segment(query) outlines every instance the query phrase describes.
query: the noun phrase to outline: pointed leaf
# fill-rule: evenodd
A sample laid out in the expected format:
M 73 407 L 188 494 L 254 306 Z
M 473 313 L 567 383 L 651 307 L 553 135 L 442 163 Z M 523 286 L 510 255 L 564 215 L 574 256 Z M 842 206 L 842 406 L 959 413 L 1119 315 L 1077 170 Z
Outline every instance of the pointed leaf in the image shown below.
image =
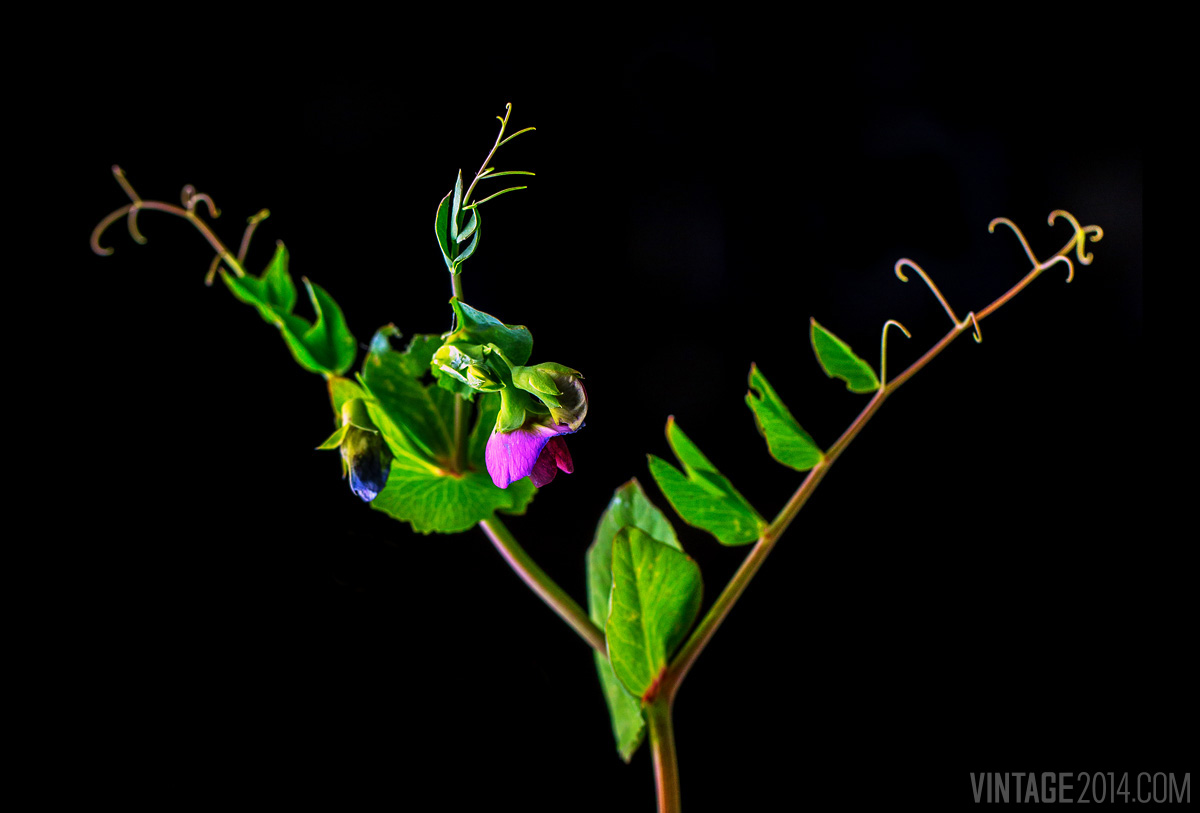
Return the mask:
M 453 244 L 458 242 L 460 218 L 463 188 L 462 183 L 462 173 L 460 168 L 453 190 L 453 196 L 449 222 L 449 239 Z
M 275 324 L 275 313 L 289 314 L 293 311 L 297 298 L 297 291 L 288 269 L 289 255 L 282 241 L 278 241 L 275 254 L 263 273 L 257 277 L 250 275 L 239 277 L 230 274 L 222 269 L 222 278 L 237 299 L 257 307 L 262 318 L 269 323 Z
M 749 503 L 682 432 L 671 417 L 667 425 L 667 440 L 683 466 L 683 473 L 665 461 L 653 455 L 649 455 L 649 466 L 653 477 L 667 499 L 682 519 L 690 525 L 709 532 L 725 545 L 742 545 L 755 541 L 768 524 Z
M 266 299 L 271 306 L 277 310 L 288 313 L 292 312 L 297 300 L 297 289 L 288 270 L 289 255 L 283 241 L 278 241 L 275 253 L 262 277 Z
M 238 299 L 256 306 L 263 319 L 276 325 L 297 362 L 304 368 L 314 373 L 341 375 L 351 366 L 355 358 L 357 345 L 336 302 L 319 286 L 305 278 L 304 282 L 316 316 L 315 322 L 277 308 L 269 300 L 266 282 L 249 276 L 238 278 L 220 268 L 222 279 Z M 280 306 L 287 304 L 286 296 L 281 294 Z M 282 284 L 276 279 L 278 293 Z
M 597 527 L 593 543 L 588 549 L 586 558 L 590 618 L 602 629 L 607 622 L 612 586 L 612 544 L 617 531 L 626 526 L 637 527 L 659 541 L 676 549 L 681 549 L 674 530 L 664 514 L 650 501 L 637 479 L 632 479 L 615 491 Z M 598 653 L 593 653 L 598 675 L 608 708 L 618 751 L 627 764 L 645 737 L 645 723 L 639 699 L 630 694 L 616 677 L 609 660 Z
M 820 325 L 814 319 L 810 319 L 812 346 L 819 362 L 828 376 L 839 378 L 846 382 L 848 391 L 859 393 L 868 393 L 879 389 L 879 381 L 871 366 L 856 355 L 847 344 Z
M 471 307 L 457 298 L 452 298 L 450 303 L 456 315 L 456 330 L 446 341 L 459 341 L 465 336 L 473 344 L 487 345 L 493 343 L 498 346 L 512 365 L 525 365 L 532 351 L 533 340 L 528 329 L 520 325 L 506 325 L 494 317 Z
M 458 235 L 456 239 L 460 244 L 470 237 L 477 227 L 479 223 L 479 219 L 477 210 L 472 209 L 470 218 L 465 227 Z
M 325 441 L 315 448 L 318 450 L 331 450 L 339 447 L 350 428 L 350 424 L 345 424 L 340 427 Z
M 745 398 L 747 404 L 753 412 L 758 429 L 767 442 L 770 453 L 779 462 L 799 471 L 809 470 L 823 459 L 823 453 L 810 436 L 798 423 L 756 366 L 752 364 L 749 376 L 750 391 Z
M 285 340 L 297 361 L 304 367 L 314 372 L 341 375 L 352 365 L 357 351 L 356 341 L 350 332 L 340 307 L 322 288 L 306 278 L 302 278 L 316 315 L 316 321 L 310 325 L 303 319 L 293 316 L 284 316 L 278 324 Z
M 454 264 L 456 268 L 472 256 L 476 251 L 480 236 L 481 230 L 481 216 L 477 210 L 472 209 L 472 215 L 470 225 L 470 229 L 473 234 L 473 238 L 470 243 L 455 260 Z M 460 235 L 459 242 L 464 238 Z
M 609 614 L 605 628 L 608 652 L 614 673 L 632 695 L 643 699 L 656 687 L 670 656 L 679 644 L 699 613 L 703 593 L 699 566 L 682 552 L 653 538 L 639 528 L 625 527 L 615 535 L 612 550 L 613 586 Z
M 457 248 L 450 239 L 450 221 L 451 193 L 447 193 L 439 204 L 435 218 L 435 234 L 446 265 L 449 270 L 453 271 L 453 261 Z

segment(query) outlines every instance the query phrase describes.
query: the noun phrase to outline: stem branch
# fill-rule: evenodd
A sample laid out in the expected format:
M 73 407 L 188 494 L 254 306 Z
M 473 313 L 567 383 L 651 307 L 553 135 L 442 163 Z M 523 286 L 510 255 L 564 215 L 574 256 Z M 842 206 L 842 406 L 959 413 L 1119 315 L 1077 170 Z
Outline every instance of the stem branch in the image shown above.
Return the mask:
M 778 539 L 791 523 L 834 462 L 859 433 L 888 397 L 927 364 L 973 324 L 969 319 L 957 324 L 928 351 L 893 380 L 883 385 L 853 422 L 826 452 L 823 460 L 812 468 L 803 482 L 763 533 L 732 578 L 670 664 L 660 684 L 660 696 L 670 703 L 681 682 L 756 574 Z M 1081 245 L 1086 236 L 1079 231 L 1067 244 L 1048 260 L 1040 263 L 1030 254 L 1034 267 L 1023 279 L 985 308 L 975 314 L 975 322 L 981 321 L 1004 305 L 1048 268 L 1058 262 L 1071 263 L 1068 256 L 1079 240 Z
M 518 576 L 553 610 L 601 655 L 607 657 L 604 633 L 591 620 L 581 607 L 539 567 L 517 542 L 510 532 L 495 516 L 478 523 L 484 532 Z

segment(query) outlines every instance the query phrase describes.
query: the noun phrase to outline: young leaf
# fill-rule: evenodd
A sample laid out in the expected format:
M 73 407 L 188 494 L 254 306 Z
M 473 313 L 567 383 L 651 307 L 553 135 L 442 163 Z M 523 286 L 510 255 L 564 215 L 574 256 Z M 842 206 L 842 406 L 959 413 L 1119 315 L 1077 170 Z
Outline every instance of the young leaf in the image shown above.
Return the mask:
M 319 286 L 304 277 L 303 281 L 317 318 L 314 323 L 280 308 L 289 304 L 283 277 L 286 273 L 286 254 L 275 272 L 278 278 L 269 285 L 264 279 L 273 271 L 270 267 L 262 279 L 247 277 L 238 278 L 221 269 L 222 278 L 237 298 L 256 306 L 264 319 L 276 325 L 297 362 L 305 369 L 315 373 L 341 375 L 352 365 L 356 354 L 356 342 L 347 325 L 341 310 L 333 299 Z M 272 304 L 271 296 L 276 296 L 278 307 Z
M 456 315 L 456 330 L 446 341 L 459 341 L 465 336 L 474 344 L 486 345 L 492 342 L 499 347 L 512 365 L 523 365 L 527 362 L 532 351 L 532 337 L 528 329 L 520 325 L 505 325 L 494 317 L 471 307 L 457 298 L 452 298 L 450 303 Z
M 462 183 L 462 173 L 460 168 L 453 191 L 453 197 L 449 221 L 449 238 L 452 243 L 458 243 L 459 229 L 461 217 L 461 209 L 463 188 Z
M 288 269 L 289 254 L 282 241 L 278 241 L 275 254 L 262 276 L 265 297 L 268 303 L 276 310 L 291 313 L 297 301 L 297 290 Z
M 812 346 L 819 362 L 828 376 L 839 378 L 846 382 L 848 391 L 859 393 L 868 393 L 879 389 L 879 381 L 871 366 L 855 354 L 846 343 L 818 324 L 814 319 L 810 319 Z
M 456 241 L 460 244 L 470 237 L 477 227 L 479 223 L 479 218 L 477 210 L 472 209 L 470 218 L 462 231 L 457 236 Z
M 798 423 L 756 366 L 752 364 L 749 376 L 750 391 L 745 398 L 747 404 L 753 412 L 758 429 L 767 442 L 770 453 L 777 461 L 798 471 L 808 471 L 823 459 L 823 453 L 810 436 Z
M 439 204 L 435 218 L 435 232 L 440 250 L 449 271 L 454 271 L 454 259 L 457 248 L 450 239 L 450 226 L 451 192 L 444 197 Z
M 276 322 L 274 313 L 290 314 L 296 305 L 297 291 L 288 269 L 289 255 L 282 241 L 278 241 L 275 254 L 263 273 L 257 277 L 249 275 L 240 278 L 229 274 L 222 269 L 222 278 L 237 299 L 257 307 L 263 319 L 272 324 Z
M 462 242 L 468 234 L 473 234 L 473 238 L 470 243 L 454 261 L 454 267 L 458 267 L 475 253 L 480 238 L 481 228 L 481 215 L 477 209 L 471 209 L 472 214 L 467 229 L 457 237 L 457 242 Z
M 613 588 L 605 631 L 609 657 L 614 673 L 633 697 L 644 699 L 654 689 L 673 652 L 699 613 L 702 593 L 701 575 L 698 565 L 681 551 L 657 540 L 639 528 L 626 526 L 617 533 L 612 544 Z
M 676 425 L 674 418 L 670 417 L 667 424 L 667 441 L 683 466 L 684 474 L 665 461 L 653 455 L 649 455 L 649 467 L 656 482 L 672 506 L 684 521 L 715 536 L 722 545 L 742 545 L 755 541 L 768 524 L 732 485 L 707 459 Z
M 637 480 L 632 479 L 616 490 L 598 524 L 594 539 L 586 554 L 589 609 L 590 618 L 602 629 L 607 622 L 612 586 L 612 543 L 617 531 L 626 526 L 637 527 L 655 539 L 681 551 L 677 537 L 668 519 L 648 498 Z M 617 678 L 608 659 L 597 653 L 593 653 L 599 678 L 609 711 L 617 748 L 622 759 L 628 763 L 645 737 L 645 723 L 639 699 L 628 692 Z
M 330 450 L 338 448 L 341 444 L 346 435 L 351 428 L 349 424 L 344 424 L 334 431 L 334 433 L 315 449 L 320 450 Z

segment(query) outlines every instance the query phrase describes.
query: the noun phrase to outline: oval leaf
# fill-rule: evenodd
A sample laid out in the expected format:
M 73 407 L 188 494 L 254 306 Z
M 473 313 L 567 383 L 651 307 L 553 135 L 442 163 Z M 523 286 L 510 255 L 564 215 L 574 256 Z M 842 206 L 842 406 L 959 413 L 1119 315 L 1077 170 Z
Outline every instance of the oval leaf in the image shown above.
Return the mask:
M 622 527 L 631 526 L 641 529 L 657 540 L 676 549 L 681 549 L 674 530 L 666 516 L 649 500 L 637 479 L 632 479 L 615 491 L 597 527 L 594 539 L 586 554 L 589 613 L 592 620 L 603 629 L 608 619 L 613 580 L 612 571 L 612 546 L 615 535 Z M 616 745 L 621 758 L 628 763 L 645 737 L 645 721 L 639 699 L 628 692 L 617 678 L 608 659 L 598 653 L 593 653 L 597 672 L 609 711 Z
M 657 540 L 638 528 L 625 527 L 615 535 L 612 550 L 613 589 L 605 631 L 609 657 L 614 673 L 633 697 L 644 699 L 655 689 L 669 658 L 697 617 L 701 606 L 702 584 L 699 566 L 682 552 Z

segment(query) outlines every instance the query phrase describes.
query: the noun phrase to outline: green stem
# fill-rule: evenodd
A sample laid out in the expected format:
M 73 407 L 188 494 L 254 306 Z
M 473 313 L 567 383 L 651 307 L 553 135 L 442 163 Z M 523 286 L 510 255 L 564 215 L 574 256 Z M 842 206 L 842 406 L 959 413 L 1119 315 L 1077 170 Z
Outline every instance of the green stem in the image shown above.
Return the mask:
M 454 436 L 453 440 L 454 452 L 453 464 L 456 471 L 461 472 L 466 470 L 467 466 L 465 446 L 466 446 L 466 410 L 463 397 L 457 392 L 454 396 Z M 452 295 L 461 301 L 463 294 L 463 288 L 460 274 L 451 272 Z
M 660 696 L 665 696 L 670 702 L 683 679 L 747 587 L 784 531 L 789 526 L 834 462 L 865 426 L 888 397 L 920 370 L 964 332 L 973 327 L 968 319 L 952 329 L 926 353 L 892 381 L 881 388 L 852 423 L 826 452 L 822 461 L 812 468 L 803 482 L 763 533 L 732 578 L 670 664 L 660 684 Z M 1070 253 L 1078 240 L 1085 240 L 1084 234 L 1078 234 L 1049 260 L 1042 262 L 1034 261 L 1034 268 L 1019 282 L 985 308 L 974 315 L 977 323 L 992 314 L 1027 286 L 1045 270 Z
M 658 802 L 658 813 L 680 813 L 681 809 L 680 783 L 672 719 L 672 699 L 660 694 L 646 708 L 649 727 L 651 752 L 654 769 L 656 790 Z
M 590 645 L 603 656 L 607 657 L 604 633 L 591 620 L 581 607 L 539 567 L 517 542 L 510 532 L 495 516 L 478 524 L 510 566 L 531 589 Z

